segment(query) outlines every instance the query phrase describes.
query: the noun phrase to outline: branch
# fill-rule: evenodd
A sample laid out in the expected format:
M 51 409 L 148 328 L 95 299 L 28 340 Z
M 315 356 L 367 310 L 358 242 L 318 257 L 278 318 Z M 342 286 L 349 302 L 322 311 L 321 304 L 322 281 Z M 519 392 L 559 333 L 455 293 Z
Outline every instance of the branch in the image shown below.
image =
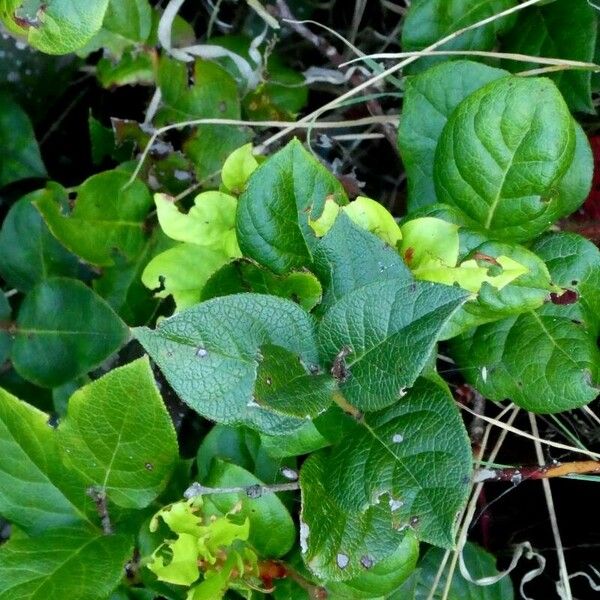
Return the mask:
M 323 37 L 314 33 L 303 24 L 296 22 L 296 18 L 291 11 L 285 0 L 276 0 L 277 11 L 282 19 L 286 20 L 288 25 L 297 33 L 309 42 L 335 66 L 344 72 L 349 69 L 342 67 L 345 62 L 344 58 L 333 45 L 332 45 Z M 397 140 L 397 135 L 395 129 L 389 124 L 382 124 L 382 128 L 385 136 L 396 153 L 398 153 Z M 385 114 L 379 102 L 375 99 L 370 99 L 365 103 L 371 115 L 376 116 L 382 116 Z M 364 83 L 368 80 L 363 74 L 356 72 L 349 77 L 350 82 L 354 87 Z
M 526 479 L 533 480 L 549 479 L 559 477 L 563 477 L 576 474 L 591 474 L 600 473 L 600 462 L 594 461 L 574 461 L 566 463 L 553 463 L 549 465 L 515 467 L 500 469 L 481 468 L 476 471 L 474 475 L 474 481 L 478 483 L 486 481 L 494 481 L 518 483 Z
M 92 499 L 96 507 L 96 509 L 101 521 L 102 529 L 105 535 L 109 535 L 113 533 L 113 530 L 107 504 L 107 498 L 105 490 L 94 486 L 92 486 L 86 490 L 86 494 Z
M 192 483 L 185 491 L 183 495 L 186 499 L 190 499 L 205 495 L 218 494 L 245 493 L 249 499 L 256 499 L 261 497 L 266 493 L 274 493 L 288 491 L 295 491 L 301 488 L 298 481 L 293 482 L 267 485 L 262 484 L 225 488 L 215 488 L 204 486 L 198 482 Z

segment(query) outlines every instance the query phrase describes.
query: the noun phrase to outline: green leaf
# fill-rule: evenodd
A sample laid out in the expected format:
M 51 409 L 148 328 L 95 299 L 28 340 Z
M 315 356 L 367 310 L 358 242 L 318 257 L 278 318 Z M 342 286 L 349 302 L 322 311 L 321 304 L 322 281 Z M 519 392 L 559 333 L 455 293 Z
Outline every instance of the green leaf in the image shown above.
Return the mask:
M 468 26 L 493 16 L 515 5 L 515 0 L 491 0 L 484 2 L 477 0 L 414 0 L 411 4 L 402 29 L 402 51 L 415 51 L 422 50 L 448 35 Z M 510 17 L 505 17 L 461 34 L 436 50 L 490 50 L 495 46 L 497 35 L 510 28 L 515 20 Z M 410 69 L 413 71 L 420 70 L 434 63 L 450 59 L 446 57 L 426 57 L 421 59 Z
M 414 570 L 419 556 L 419 543 L 412 532 L 407 533 L 395 553 L 362 573 L 355 578 L 344 582 L 328 582 L 326 586 L 330 600 L 373 600 L 374 598 L 384 600 L 405 581 Z
M 367 197 L 359 196 L 353 201 L 341 209 L 349 216 L 351 220 L 362 228 L 376 235 L 393 248 L 395 248 L 402 236 L 400 228 L 389 211 L 378 202 Z
M 410 220 L 402 225 L 402 242 L 400 248 L 400 253 L 411 270 L 418 278 L 432 280 L 427 277 L 418 277 L 421 270 L 427 271 L 436 266 L 440 268 L 452 268 L 456 266 L 459 254 L 459 239 L 458 232 L 459 226 L 433 217 L 421 217 Z
M 135 328 L 133 333 L 160 368 L 180 398 L 204 417 L 226 424 L 245 424 L 260 431 L 281 435 L 302 425 L 302 420 L 281 417 L 256 405 L 254 391 L 258 369 L 261 359 L 260 348 L 268 344 L 279 346 L 296 354 L 307 366 L 319 364 L 312 318 L 294 303 L 278 298 L 254 294 L 240 294 L 209 300 L 161 322 L 154 331 L 146 328 Z
M 12 206 L 5 218 L 0 233 L 0 272 L 7 283 L 21 291 L 27 292 L 38 283 L 50 277 L 58 276 L 79 277 L 83 270 L 77 258 L 63 247 L 50 232 L 34 204 L 40 197 L 49 196 L 59 202 L 67 199 L 63 188 L 55 184 L 48 184 L 47 188 L 27 195 Z
M 147 52 L 142 52 L 134 48 L 125 50 L 122 56 L 117 60 L 104 57 L 99 60 L 96 66 L 96 75 L 101 85 L 106 89 L 112 89 L 119 86 L 132 85 L 154 85 L 154 72 L 152 60 L 152 56 Z
M 424 367 L 445 324 L 467 298 L 468 294 L 457 288 L 425 282 L 411 282 L 404 280 L 390 280 L 372 283 L 346 295 L 326 312 L 319 326 L 319 339 L 322 356 L 335 368 L 342 352 L 347 355 L 343 369 L 345 373 L 340 382 L 340 390 L 350 404 L 367 411 L 377 410 L 396 402 L 414 382 Z
M 39 534 L 58 527 L 63 527 L 87 521 L 86 509 L 91 508 L 91 501 L 85 497 L 85 483 L 79 475 L 64 468 L 58 447 L 56 433 L 48 424 L 49 416 L 0 388 L 0 437 L 2 444 L 0 455 L 0 514 L 28 534 Z M 0 589 L 5 579 L 0 576 Z
M 184 144 L 184 151 L 194 165 L 197 180 L 208 184 L 213 183 L 218 186 L 219 176 L 226 160 L 232 152 L 250 140 L 253 136 L 248 129 L 242 127 L 218 125 L 199 125 L 191 136 Z
M 561 217 L 567 216 L 576 211 L 583 203 L 590 193 L 594 171 L 594 160 L 591 148 L 586 134 L 580 125 L 575 120 L 575 153 L 571 165 L 563 178 L 558 185 L 557 192 L 558 200 L 556 213 Z
M 27 115 L 11 97 L 4 93 L 0 93 L 0 147 L 2 147 L 2 159 L 0 163 L 0 188 L 17 181 L 30 178 L 41 178 L 46 177 L 46 172 L 35 136 L 32 125 Z M 3 16 L 2 10 L 2 0 L 0 0 L 0 16 Z
M 251 291 L 258 293 L 269 294 L 294 301 L 308 311 L 312 310 L 320 301 L 322 296 L 322 288 L 318 279 L 311 273 L 307 271 L 296 271 L 280 276 L 245 259 L 238 259 L 227 264 L 211 276 L 202 291 L 202 299 L 207 300 L 215 297 Z
M 250 143 L 244 145 L 237 149 L 229 155 L 223 165 L 221 176 L 223 184 L 231 193 L 239 195 L 245 190 L 248 180 L 259 164 L 253 153 L 253 145 Z
M 575 128 L 567 106 L 557 88 L 548 79 L 507 77 L 488 84 L 471 95 L 456 108 L 444 128 L 436 152 L 434 172 L 437 195 L 440 201 L 456 206 L 496 238 L 512 242 L 527 240 L 539 235 L 554 221 L 562 216 L 557 187 L 571 165 L 575 151 Z M 531 102 L 532 97 L 539 98 L 536 103 Z
M 233 427 L 225 425 L 216 424 L 207 434 L 202 441 L 197 453 L 198 478 L 203 481 L 208 475 L 212 461 L 216 459 L 233 463 L 251 472 L 261 480 L 271 484 L 279 480 L 286 481 L 280 477 L 281 466 L 295 466 L 295 461 L 291 460 L 282 461 L 272 456 L 263 443 L 263 438 L 256 432 L 244 427 Z M 273 438 L 282 441 L 288 437 L 286 436 Z
M 123 576 L 125 563 L 130 559 L 134 543 L 128 536 L 120 535 L 107 536 L 76 529 L 55 529 L 37 538 L 22 538 L 11 540 L 0 548 L 0 600 L 63 600 L 67 598 L 84 598 L 88 600 L 105 600 L 118 585 Z
M 296 354 L 278 346 L 266 345 L 260 348 L 262 359 L 258 368 L 254 399 L 258 405 L 282 414 L 302 418 L 312 418 L 324 412 L 331 404 L 336 382 L 330 375 L 311 372 L 298 358 Z
M 143 508 L 151 503 L 164 488 L 178 456 L 176 435 L 169 416 L 154 382 L 154 378 L 147 357 L 111 371 L 101 378 L 76 391 L 69 401 L 67 416 L 57 429 L 66 464 L 83 475 L 89 484 L 106 491 L 109 500 L 125 508 Z
M 103 28 L 131 42 L 146 42 L 150 35 L 152 27 L 152 10 L 147 0 L 128 0 L 126 3 L 121 0 L 109 0 L 109 4 L 104 19 Z
M 237 201 L 234 197 L 224 193 L 215 191 L 208 191 L 200 194 L 194 199 L 194 205 L 187 214 L 181 213 L 172 199 L 164 194 L 155 194 L 155 200 L 157 214 L 161 228 L 166 235 L 175 240 L 208 247 L 217 250 L 222 250 L 232 257 L 241 255 L 236 240 L 235 221 Z
M 55 387 L 86 373 L 118 350 L 128 337 L 127 327 L 106 303 L 91 290 L 78 281 L 64 278 L 53 278 L 40 283 L 27 295 L 18 313 L 12 358 L 16 371 L 25 378 L 44 387 Z
M 204 287 L 211 277 L 233 258 L 220 249 L 216 250 L 212 248 L 189 243 L 182 243 L 161 253 L 150 261 L 146 266 L 142 275 L 142 281 L 146 287 L 155 291 L 155 297 L 164 298 L 172 295 L 179 311 L 189 308 L 201 301 Z
M 467 60 L 459 60 L 440 64 L 418 75 L 407 78 L 403 106 L 402 118 L 399 125 L 398 142 L 408 179 L 408 210 L 412 211 L 437 202 L 433 179 L 435 151 L 442 131 L 448 119 L 456 107 L 469 95 L 488 83 L 507 75 L 505 71 Z
M 144 221 L 152 205 L 152 199 L 146 186 L 138 180 L 127 186 L 130 176 L 126 171 L 113 170 L 95 175 L 84 182 L 80 187 L 72 211 L 66 215 L 60 203 L 50 195 L 46 195 L 37 200 L 36 204 L 53 234 L 70 250 L 91 264 L 102 266 L 110 266 L 114 264 L 116 254 L 130 260 L 141 252 L 145 243 Z
M 465 378 L 479 390 L 485 397 L 495 401 L 501 401 L 508 398 L 521 407 L 536 413 L 556 413 L 584 406 L 596 398 L 600 387 L 600 353 L 595 340 L 583 326 L 566 318 L 558 318 L 535 312 L 529 312 L 524 314 L 481 326 L 454 340 L 451 347 L 452 354 Z
M 117 142 L 115 131 L 112 127 L 107 127 L 99 120 L 95 118 L 90 114 L 88 118 L 88 123 L 91 155 L 94 165 L 101 165 L 105 159 L 112 159 L 118 162 L 123 162 L 129 160 L 133 153 L 133 145 L 132 140 Z
M 158 71 L 158 85 L 161 89 L 164 106 L 158 114 L 159 125 L 169 120 L 173 122 L 192 119 L 207 118 L 221 118 L 240 119 L 240 104 L 236 82 L 224 69 L 214 62 L 202 60 L 196 60 L 193 66 L 193 84 L 189 86 L 188 64 L 163 55 L 160 61 Z
M 330 450 L 314 454 L 303 465 L 300 478 L 302 493 L 301 538 L 305 561 L 318 577 L 332 581 L 349 581 L 365 572 L 365 560 L 373 567 L 392 556 L 411 529 L 419 540 L 445 547 L 452 547 L 456 528 L 456 515 L 468 496 L 472 460 L 469 441 L 454 401 L 447 388 L 421 378 L 403 400 L 382 411 L 365 416 L 365 424 L 355 424 L 355 431 Z
M 348 216 L 342 213 L 338 217 L 331 228 L 319 242 L 314 251 L 314 269 L 325 289 L 322 305 L 324 309 L 330 307 L 348 293 L 378 281 L 403 279 L 413 281 L 412 275 L 396 251 L 376 236 L 353 223 Z M 360 261 L 356 260 L 359 255 Z
M 49 54 L 67 54 L 83 47 L 100 30 L 108 4 L 109 0 L 96 0 L 91 6 L 87 0 L 48 0 L 44 2 L 38 0 L 0 0 L 0 17 L 8 28 L 15 33 L 26 36 L 30 44 L 39 50 Z
M 328 446 L 332 443 L 322 434 L 312 421 L 307 421 L 301 428 L 284 436 L 272 436 L 261 433 L 261 440 L 267 453 L 274 458 L 281 458 L 305 455 Z
M 7 330 L 10 326 L 10 323 L 12 310 L 10 305 L 3 290 L 0 289 L 0 365 L 4 364 L 9 355 L 12 344 L 12 339 Z
M 468 302 L 453 316 L 444 333 L 443 339 L 447 339 L 478 325 L 539 308 L 557 288 L 552 285 L 550 275 L 544 262 L 534 253 L 521 246 L 496 242 L 486 242 L 473 250 L 466 258 L 459 271 L 466 265 L 477 264 L 486 274 L 475 299 Z
M 594 62 L 597 31 L 597 11 L 588 0 L 558 0 L 543 6 L 533 6 L 521 12 L 514 27 L 503 41 L 503 51 L 528 55 L 551 57 L 584 62 Z M 591 96 L 591 84 L 592 70 L 562 70 L 548 75 L 558 86 L 572 110 L 595 114 Z M 512 62 L 506 66 L 515 72 L 531 69 L 531 63 Z
M 566 317 L 584 324 L 595 337 L 600 330 L 600 251 L 592 242 L 580 236 L 570 233 L 555 233 L 546 235 L 535 242 L 530 249 L 546 262 L 553 283 L 565 289 L 572 290 L 578 294 L 577 302 L 565 305 L 556 305 L 548 302 L 541 310 L 541 314 L 549 316 Z
M 411 578 L 416 586 L 409 596 L 402 592 L 390 597 L 390 600 L 441 600 L 447 583 L 447 574 L 445 569 L 442 573 L 441 578 L 437 580 L 438 571 L 444 557 L 444 551 L 436 548 L 430 548 L 419 564 L 419 568 Z M 499 582 L 485 586 L 477 585 L 466 580 L 462 576 L 459 569 L 455 569 L 446 600 L 513 600 L 514 596 L 510 577 L 503 577 Z M 493 556 L 473 543 L 467 542 L 463 550 L 463 556 L 466 567 L 472 578 L 477 579 L 497 576 L 499 572 L 496 566 L 496 561 Z M 432 596 L 430 595 L 435 583 L 437 583 L 437 592 Z
M 160 229 L 156 228 L 149 238 L 145 239 L 145 247 L 131 262 L 117 257 L 115 266 L 103 268 L 101 276 L 93 281 L 93 288 L 119 315 L 130 327 L 148 323 L 154 315 L 161 300 L 154 297 L 142 280 L 145 267 L 157 256 L 166 249 L 172 247 L 174 243 L 162 233 Z M 161 286 L 158 280 L 155 285 L 148 286 L 152 289 Z
M 309 220 L 315 220 L 321 216 L 327 198 L 331 197 L 340 204 L 348 203 L 341 185 L 332 174 L 304 149 L 298 140 L 294 140 L 262 164 L 250 178 L 246 191 L 240 196 L 237 219 L 238 242 L 244 255 L 257 261 L 278 274 L 283 274 L 290 270 L 310 266 L 318 239 L 309 225 Z
M 266 493 L 259 498 L 249 498 L 245 492 L 226 494 L 215 494 L 210 496 L 210 502 L 220 513 L 225 514 L 236 508 L 241 504 L 241 510 L 236 513 L 236 519 L 243 521 L 247 518 L 250 525 L 249 542 L 259 555 L 268 558 L 278 558 L 287 554 L 294 544 L 296 536 L 294 523 L 288 511 L 276 494 Z M 217 459 L 212 461 L 212 466 L 204 484 L 211 487 L 221 488 L 242 487 L 251 486 L 264 483 L 250 472 L 240 466 L 222 461 Z

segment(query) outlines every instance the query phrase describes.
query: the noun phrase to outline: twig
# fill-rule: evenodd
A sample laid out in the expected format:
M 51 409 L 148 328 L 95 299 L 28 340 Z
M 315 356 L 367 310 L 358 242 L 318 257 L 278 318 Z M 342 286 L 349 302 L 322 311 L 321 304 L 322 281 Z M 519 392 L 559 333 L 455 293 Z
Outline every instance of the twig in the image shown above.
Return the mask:
M 105 535 L 111 535 L 113 531 L 107 504 L 107 498 L 105 489 L 94 486 L 87 488 L 86 493 L 93 501 L 96 507 L 96 509 L 101 521 L 102 529 Z
M 335 47 L 328 42 L 325 38 L 314 33 L 303 24 L 296 21 L 295 17 L 288 6 L 285 0 L 276 0 L 276 4 L 280 17 L 285 20 L 290 27 L 297 33 L 313 45 L 337 68 L 343 68 L 345 60 Z M 382 124 L 382 128 L 385 135 L 395 152 L 398 153 L 397 140 L 396 130 L 388 124 Z M 376 116 L 382 116 L 385 114 L 381 105 L 376 99 L 370 99 L 365 103 L 371 115 Z M 365 83 L 367 79 L 362 73 L 354 72 L 350 77 L 350 82 L 354 87 Z
M 194 126 L 209 125 L 249 126 L 253 127 L 290 129 L 335 129 L 367 126 L 379 123 L 387 123 L 394 124 L 399 122 L 399 115 L 389 115 L 384 116 L 372 116 L 354 120 L 342 121 L 324 121 L 318 122 L 301 120 L 303 122 L 277 121 L 259 121 L 230 119 L 208 118 L 188 120 L 175 123 L 156 129 L 150 137 L 126 186 L 131 185 L 139 174 L 152 148 L 158 137 L 167 132 Z
M 550 519 L 554 538 L 559 566 L 563 595 L 561 593 L 562 600 L 572 600 L 572 594 L 570 584 L 570 580 L 568 572 L 559 528 L 551 490 L 549 481 L 545 479 L 542 482 Z M 536 439 L 534 443 L 538 461 L 541 465 L 545 462 L 540 441 L 540 437 L 535 416 L 531 413 L 529 413 L 531 428 L 533 434 Z
M 482 468 L 476 471 L 474 475 L 474 481 L 478 483 L 488 481 L 508 482 L 517 483 L 523 480 L 543 480 L 560 477 L 565 477 L 576 474 L 587 474 L 600 473 L 600 462 L 594 461 L 575 461 L 571 462 L 563 463 L 542 464 L 535 466 L 512 467 L 499 469 L 486 468 Z
M 439 51 L 433 50 L 422 50 L 420 51 L 385 53 L 377 53 L 360 56 L 349 60 L 339 66 L 344 67 L 359 62 L 363 62 L 368 60 L 395 59 L 411 57 L 442 56 L 473 56 L 533 63 L 595 71 L 600 71 L 600 65 L 588 62 L 537 56 L 518 53 L 508 53 L 491 51 L 469 50 L 443 50 Z
M 507 431 L 528 439 L 535 440 L 536 438 L 531 434 L 492 418 L 482 415 L 478 415 L 472 410 L 459 402 L 456 404 L 463 410 L 474 416 L 478 416 L 485 421 L 503 429 Z M 598 453 L 584 449 L 541 438 L 540 442 L 551 447 L 569 451 L 579 454 L 583 454 L 595 459 L 600 459 L 600 453 Z
M 459 557 L 462 553 L 465 546 L 470 525 L 473 519 L 477 507 L 478 499 L 483 488 L 483 483 L 474 483 L 474 488 L 468 506 L 464 509 L 463 514 L 462 525 L 458 537 L 457 546 L 452 558 L 448 571 L 445 588 L 442 598 L 447 599 L 454 573 Z M 505 440 L 508 430 L 509 429 L 503 429 L 488 459 L 488 463 L 494 461 L 499 452 L 501 447 Z M 479 452 L 478 458 L 478 462 L 482 461 L 485 450 L 492 428 L 490 423 L 486 428 Z M 507 428 L 514 422 L 519 411 L 519 407 L 514 407 L 507 420 Z M 498 422 L 508 411 L 512 408 L 507 406 L 498 416 Z M 428 600 L 432 600 L 436 591 L 429 594 Z
M 301 485 L 296 481 L 294 482 L 266 485 L 262 484 L 258 484 L 247 486 L 237 486 L 226 488 L 216 488 L 204 486 L 198 482 L 192 483 L 185 491 L 183 495 L 187 499 L 191 499 L 199 496 L 221 494 L 244 493 L 248 498 L 255 499 L 262 497 L 266 493 L 273 493 L 299 490 Z
M 316 120 L 322 114 L 342 104 L 347 100 L 378 82 L 399 71 L 420 58 L 420 56 L 412 56 L 392 66 L 348 91 L 339 97 L 329 102 L 300 119 L 295 125 L 280 131 L 263 142 L 258 150 L 264 153 L 266 148 L 298 127 L 298 125 Z M 539 3 L 542 0 L 528 0 L 520 4 L 513 6 L 506 10 L 460 29 L 440 39 L 423 50 L 424 53 L 434 50 L 468 31 L 484 26 L 497 20 Z

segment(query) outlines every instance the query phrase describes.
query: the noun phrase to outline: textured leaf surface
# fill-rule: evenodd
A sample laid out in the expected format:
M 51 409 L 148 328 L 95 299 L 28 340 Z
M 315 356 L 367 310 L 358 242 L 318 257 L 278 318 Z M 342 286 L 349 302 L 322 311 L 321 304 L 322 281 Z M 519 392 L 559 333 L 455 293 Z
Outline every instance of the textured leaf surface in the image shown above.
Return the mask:
M 72 212 L 67 215 L 63 214 L 61 205 L 51 195 L 44 195 L 37 201 L 37 205 L 53 234 L 70 250 L 92 264 L 103 266 L 112 266 L 116 254 L 128 259 L 134 258 L 143 249 L 145 238 L 143 224 L 152 203 L 149 191 L 141 181 L 137 180 L 126 188 L 130 175 L 123 171 L 108 171 L 94 176 L 84 182 L 80 187 Z
M 310 372 L 298 359 L 297 355 L 278 346 L 267 345 L 260 348 L 262 358 L 257 373 L 257 379 L 255 393 L 255 402 L 264 407 L 283 414 L 303 418 L 314 417 L 324 412 L 331 403 L 334 390 L 336 386 L 335 381 L 329 374 L 319 374 Z
M 58 386 L 83 374 L 95 367 L 117 350 L 127 339 L 127 328 L 115 313 L 101 298 L 79 281 L 62 278 L 52 278 L 41 283 L 28 294 L 19 310 L 12 356 L 15 368 L 23 377 L 41 386 L 52 387 Z
M 280 435 L 301 425 L 304 421 L 280 417 L 257 406 L 254 397 L 257 372 L 261 359 L 260 347 L 268 344 L 278 346 L 296 354 L 307 366 L 319 364 L 312 318 L 296 304 L 277 298 L 255 294 L 240 294 L 207 301 L 161 322 L 155 331 L 142 327 L 132 331 L 161 369 L 181 399 L 202 415 L 217 422 L 233 424 L 245 424 L 263 431 Z
M 515 0 L 491 0 L 483 2 L 479 0 L 416 0 L 411 3 L 403 28 L 402 45 L 404 51 L 421 50 L 456 31 L 506 10 L 515 4 Z M 514 22 L 510 17 L 505 17 L 461 34 L 437 49 L 450 50 L 490 50 L 494 46 L 497 34 L 502 32 Z M 448 59 L 447 57 L 437 58 L 427 57 L 419 60 L 415 65 L 411 66 L 412 70 L 419 70 L 433 63 Z
M 553 283 L 565 289 L 572 290 L 578 294 L 576 303 L 564 305 L 556 305 L 548 302 L 539 312 L 549 316 L 566 317 L 584 324 L 590 331 L 592 335 L 597 335 L 600 329 L 600 251 L 592 242 L 578 235 L 569 233 L 547 234 L 533 244 L 532 249 L 547 264 Z
M 55 529 L 41 537 L 28 539 L 22 538 L 11 540 L 0 548 L 0 600 L 63 600 L 67 598 L 93 600 L 105 600 L 122 579 L 125 564 L 131 556 L 134 541 L 126 535 L 105 536 L 78 529 Z
M 483 325 L 453 341 L 452 353 L 465 377 L 487 398 L 497 401 L 509 399 L 526 410 L 539 413 L 554 413 L 580 407 L 590 402 L 597 396 L 600 385 L 600 354 L 595 340 L 584 327 L 568 318 L 548 316 L 537 312 L 529 312 L 522 315 Z
M 123 367 L 114 370 L 97 380 L 75 392 L 69 402 L 67 416 L 57 430 L 66 463 L 83 475 L 90 484 L 106 490 L 109 500 L 120 506 L 131 508 L 142 508 L 148 505 L 164 487 L 174 467 L 178 455 L 177 442 L 172 423 L 156 387 L 148 359 L 140 359 Z
M 276 273 L 282 274 L 292 269 L 310 266 L 317 239 L 309 224 L 309 220 L 316 220 L 322 213 L 328 196 L 341 204 L 345 204 L 347 200 L 341 184 L 303 148 L 299 141 L 295 140 L 262 164 L 250 177 L 246 191 L 240 196 L 237 220 L 238 241 L 243 254 L 268 267 Z
M 557 88 L 547 79 L 506 77 L 488 84 L 464 100 L 453 113 L 443 130 L 436 152 L 434 176 L 437 196 L 440 201 L 457 206 L 469 217 L 498 238 L 513 241 L 531 239 L 543 231 L 561 215 L 557 187 L 570 166 L 575 153 L 575 129 L 566 104 Z M 536 102 L 531 102 L 532 97 L 538 98 Z
M 437 202 L 433 179 L 435 151 L 442 131 L 449 117 L 457 106 L 469 95 L 487 83 L 507 75 L 506 71 L 471 61 L 461 60 L 443 63 L 416 76 L 407 78 L 402 117 L 399 129 L 398 142 L 408 179 L 408 209 L 414 210 Z
M 25 196 L 11 207 L 3 223 L 0 233 L 0 274 L 11 285 L 22 291 L 27 292 L 36 284 L 49 277 L 58 276 L 66 276 L 77 277 L 82 270 L 77 257 L 66 250 L 51 233 L 33 203 L 42 196 L 49 195 L 58 199 L 63 198 L 63 187 L 50 185 L 45 189 Z
M 514 27 L 503 41 L 503 51 L 537 56 L 558 57 L 562 59 L 586 62 L 593 62 L 597 35 L 597 10 L 586 0 L 557 0 L 544 6 L 534 6 L 521 12 Z M 550 75 L 561 91 L 572 110 L 594 113 L 591 95 L 591 82 L 592 72 L 584 70 L 564 70 Z M 516 72 L 531 68 L 527 63 L 511 62 L 510 68 Z
M 85 497 L 85 481 L 76 474 L 65 470 L 58 449 L 55 431 L 48 425 L 48 415 L 21 401 L 4 390 L 0 391 L 0 514 L 29 534 L 38 534 L 53 528 L 70 525 L 87 520 L 85 506 L 90 507 L 91 501 Z M 0 576 L 0 590 L 4 578 Z
M 409 531 L 394 554 L 368 569 L 352 580 L 341 582 L 327 582 L 326 587 L 330 600 L 368 600 L 388 598 L 390 593 L 398 588 L 414 570 L 419 556 L 419 544 L 413 533 Z
M 0 97 L 0 147 L 2 147 L 2 159 L 0 163 L 0 188 L 19 180 L 30 178 L 46 177 L 46 172 L 35 136 L 32 125 L 26 113 L 21 109 L 19 105 L 6 94 L 2 93 Z M 0 16 L 3 16 L 2 2 L 0 0 Z
M 396 251 L 376 236 L 353 223 L 348 216 L 342 213 L 338 216 L 330 230 L 319 242 L 314 253 L 314 268 L 323 285 L 325 291 L 322 303 L 323 308 L 330 307 L 348 293 L 375 282 L 391 279 L 412 281 L 412 275 Z M 360 260 L 354 259 L 359 256 Z
M 469 295 L 457 288 L 425 282 L 413 282 L 392 279 L 368 285 L 346 295 L 325 314 L 319 326 L 319 340 L 322 356 L 335 366 L 336 357 L 346 348 L 345 369 L 347 373 L 340 382 L 340 389 L 350 404 L 367 411 L 377 410 L 397 401 L 414 382 L 425 365 L 445 324 Z
M 27 36 L 29 43 L 36 48 L 48 54 L 66 54 L 81 48 L 100 30 L 109 0 L 96 0 L 91 4 L 86 0 L 49 0 L 45 2 L 38 0 L 0 0 L 0 16 L 8 28 L 16 33 Z
M 456 514 L 466 499 L 469 487 L 471 460 L 469 441 L 452 398 L 447 389 L 422 378 L 402 401 L 389 408 L 366 417 L 366 426 L 356 424 L 356 430 L 331 449 L 312 456 L 304 463 L 301 473 L 302 505 L 301 539 L 305 545 L 305 561 L 318 576 L 335 581 L 349 580 L 364 572 L 365 557 L 375 565 L 393 554 L 403 539 L 407 528 L 412 528 L 418 539 L 445 547 L 453 545 Z
M 226 514 L 240 503 L 242 509 L 235 515 L 241 520 L 248 518 L 250 525 L 249 541 L 257 552 L 263 557 L 278 558 L 284 556 L 292 547 L 295 541 L 296 535 L 294 523 L 288 511 L 276 494 L 264 494 L 259 498 L 248 498 L 247 493 L 235 493 L 233 494 L 215 494 L 210 497 L 210 501 L 222 514 Z M 250 472 L 240 466 L 217 460 L 213 463 L 205 484 L 212 487 L 228 488 L 241 486 L 245 487 L 264 483 Z

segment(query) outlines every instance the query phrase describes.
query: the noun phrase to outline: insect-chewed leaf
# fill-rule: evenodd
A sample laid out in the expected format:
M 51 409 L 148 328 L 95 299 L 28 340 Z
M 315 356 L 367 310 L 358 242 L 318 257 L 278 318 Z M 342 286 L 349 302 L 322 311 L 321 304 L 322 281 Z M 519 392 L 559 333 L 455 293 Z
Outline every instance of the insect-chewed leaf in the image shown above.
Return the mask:
M 335 367 L 340 365 L 340 352 L 344 354 L 343 372 L 337 374 L 342 392 L 350 404 L 366 411 L 378 410 L 397 401 L 414 382 L 425 365 L 445 324 L 468 297 L 468 293 L 457 288 L 433 283 L 390 279 L 364 286 L 344 296 L 326 312 L 319 326 L 319 341 L 322 355 Z
M 301 536 L 305 561 L 318 576 L 335 581 L 350 580 L 364 571 L 366 560 L 372 567 L 393 554 L 411 527 L 419 540 L 445 547 L 453 545 L 457 514 L 468 494 L 472 461 L 469 441 L 457 409 L 447 388 L 421 378 L 407 396 L 393 406 L 365 417 L 365 424 L 356 424 L 356 431 L 331 449 L 312 456 L 303 464 L 300 478 L 302 493 Z

